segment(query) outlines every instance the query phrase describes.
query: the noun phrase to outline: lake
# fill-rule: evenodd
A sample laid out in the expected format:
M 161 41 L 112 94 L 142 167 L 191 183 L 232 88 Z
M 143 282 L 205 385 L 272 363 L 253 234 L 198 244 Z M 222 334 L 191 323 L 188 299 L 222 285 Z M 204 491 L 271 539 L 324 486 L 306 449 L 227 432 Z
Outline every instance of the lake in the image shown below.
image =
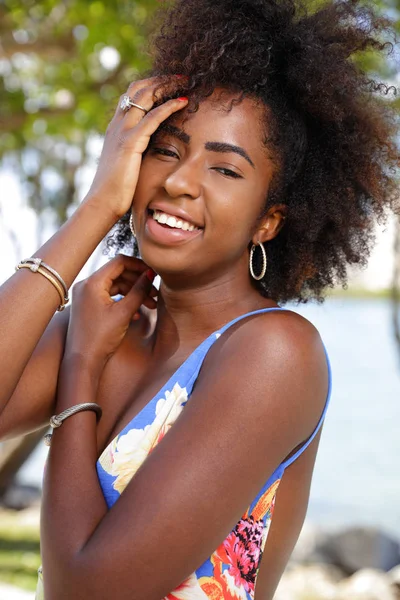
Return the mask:
M 314 473 L 307 519 L 327 529 L 357 524 L 364 525 L 376 525 L 400 537 L 400 356 L 397 352 L 391 327 L 390 303 L 386 300 L 331 298 L 322 305 L 289 306 L 314 323 L 321 335 L 330 357 L 333 375 L 332 397 L 325 423 Z M 21 482 L 37 484 L 40 480 L 47 449 L 41 444 L 21 470 L 18 477 Z

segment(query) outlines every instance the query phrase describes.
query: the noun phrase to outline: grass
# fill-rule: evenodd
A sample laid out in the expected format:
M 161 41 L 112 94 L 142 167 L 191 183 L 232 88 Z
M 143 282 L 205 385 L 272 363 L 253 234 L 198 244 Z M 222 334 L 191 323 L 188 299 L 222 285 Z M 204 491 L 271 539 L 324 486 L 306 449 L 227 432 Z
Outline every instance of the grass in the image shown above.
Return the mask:
M 37 570 L 41 563 L 40 553 L 39 530 L 38 524 L 29 520 L 24 519 L 24 510 L 20 513 L 14 511 L 4 510 L 0 510 L 0 581 L 31 591 L 36 590 L 37 576 Z

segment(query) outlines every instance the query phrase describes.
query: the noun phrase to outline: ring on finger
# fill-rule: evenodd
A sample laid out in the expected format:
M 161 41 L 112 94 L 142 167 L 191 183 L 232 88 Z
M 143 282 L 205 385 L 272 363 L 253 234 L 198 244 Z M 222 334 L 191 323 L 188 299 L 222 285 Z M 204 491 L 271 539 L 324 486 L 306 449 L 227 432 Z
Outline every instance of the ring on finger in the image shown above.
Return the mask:
M 128 112 L 132 107 L 138 108 L 146 114 L 149 112 L 149 111 L 140 105 L 134 102 L 133 101 L 128 95 L 124 95 L 120 103 L 120 107 L 124 112 Z

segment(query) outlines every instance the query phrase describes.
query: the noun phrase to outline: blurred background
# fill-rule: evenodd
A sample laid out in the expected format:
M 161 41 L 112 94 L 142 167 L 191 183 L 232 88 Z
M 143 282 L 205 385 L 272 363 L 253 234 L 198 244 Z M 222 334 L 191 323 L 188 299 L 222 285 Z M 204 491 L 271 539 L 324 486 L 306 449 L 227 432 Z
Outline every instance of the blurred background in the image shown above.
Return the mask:
M 385 225 L 377 226 L 377 242 L 367 270 L 351 272 L 348 289 L 332 291 L 323 305 L 289 306 L 311 320 L 319 329 L 331 359 L 333 374 L 333 391 L 316 465 L 306 525 L 277 597 L 287 600 L 347 599 L 355 598 L 392 600 L 400 589 L 400 528 L 400 219 L 391 215 Z M 0 283 L 12 275 L 16 262 L 32 254 L 72 213 L 88 190 L 101 149 L 102 136 L 121 93 L 149 65 L 146 47 L 160 1 L 58 1 L 2 0 L 0 10 Z M 42 431 L 21 439 L 0 443 L 0 599 L 33 598 L 37 568 L 40 563 L 38 534 L 41 479 L 47 450 L 41 442 Z M 399 87 L 400 77 L 398 49 L 385 58 L 369 53 L 356 59 L 373 76 Z M 374 3 L 400 32 L 400 0 L 384 0 Z M 87 276 L 106 259 L 100 246 L 79 277 Z M 400 98 L 392 95 L 386 99 L 400 112 Z

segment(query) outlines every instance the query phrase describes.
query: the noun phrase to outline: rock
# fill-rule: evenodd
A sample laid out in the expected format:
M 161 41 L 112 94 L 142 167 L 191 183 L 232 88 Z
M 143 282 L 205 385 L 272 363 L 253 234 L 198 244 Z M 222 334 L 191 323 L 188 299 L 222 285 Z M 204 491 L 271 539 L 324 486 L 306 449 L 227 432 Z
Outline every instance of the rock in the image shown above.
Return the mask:
M 329 538 L 328 534 L 324 533 L 320 528 L 306 521 L 303 527 L 290 559 L 292 563 L 310 564 L 319 563 L 332 563 L 332 559 L 327 551 Z
M 400 563 L 400 550 L 399 543 L 388 535 L 375 528 L 360 528 L 349 529 L 339 533 L 330 535 L 319 550 L 326 554 L 335 564 L 351 574 L 361 569 L 368 568 L 388 571 Z
M 341 582 L 337 587 L 337 593 L 334 600 L 397 600 L 397 595 L 386 573 L 380 571 L 369 569 L 363 569 L 349 578 Z
M 1 499 L 1 503 L 4 507 L 16 510 L 22 510 L 31 506 L 39 501 L 42 493 L 38 487 L 29 485 L 15 484 L 10 487 Z
M 342 574 L 340 570 L 335 567 L 322 564 L 323 565 L 302 566 L 298 565 L 286 570 L 274 596 L 274 600 L 336 600 L 336 594 L 337 584 L 342 578 Z

